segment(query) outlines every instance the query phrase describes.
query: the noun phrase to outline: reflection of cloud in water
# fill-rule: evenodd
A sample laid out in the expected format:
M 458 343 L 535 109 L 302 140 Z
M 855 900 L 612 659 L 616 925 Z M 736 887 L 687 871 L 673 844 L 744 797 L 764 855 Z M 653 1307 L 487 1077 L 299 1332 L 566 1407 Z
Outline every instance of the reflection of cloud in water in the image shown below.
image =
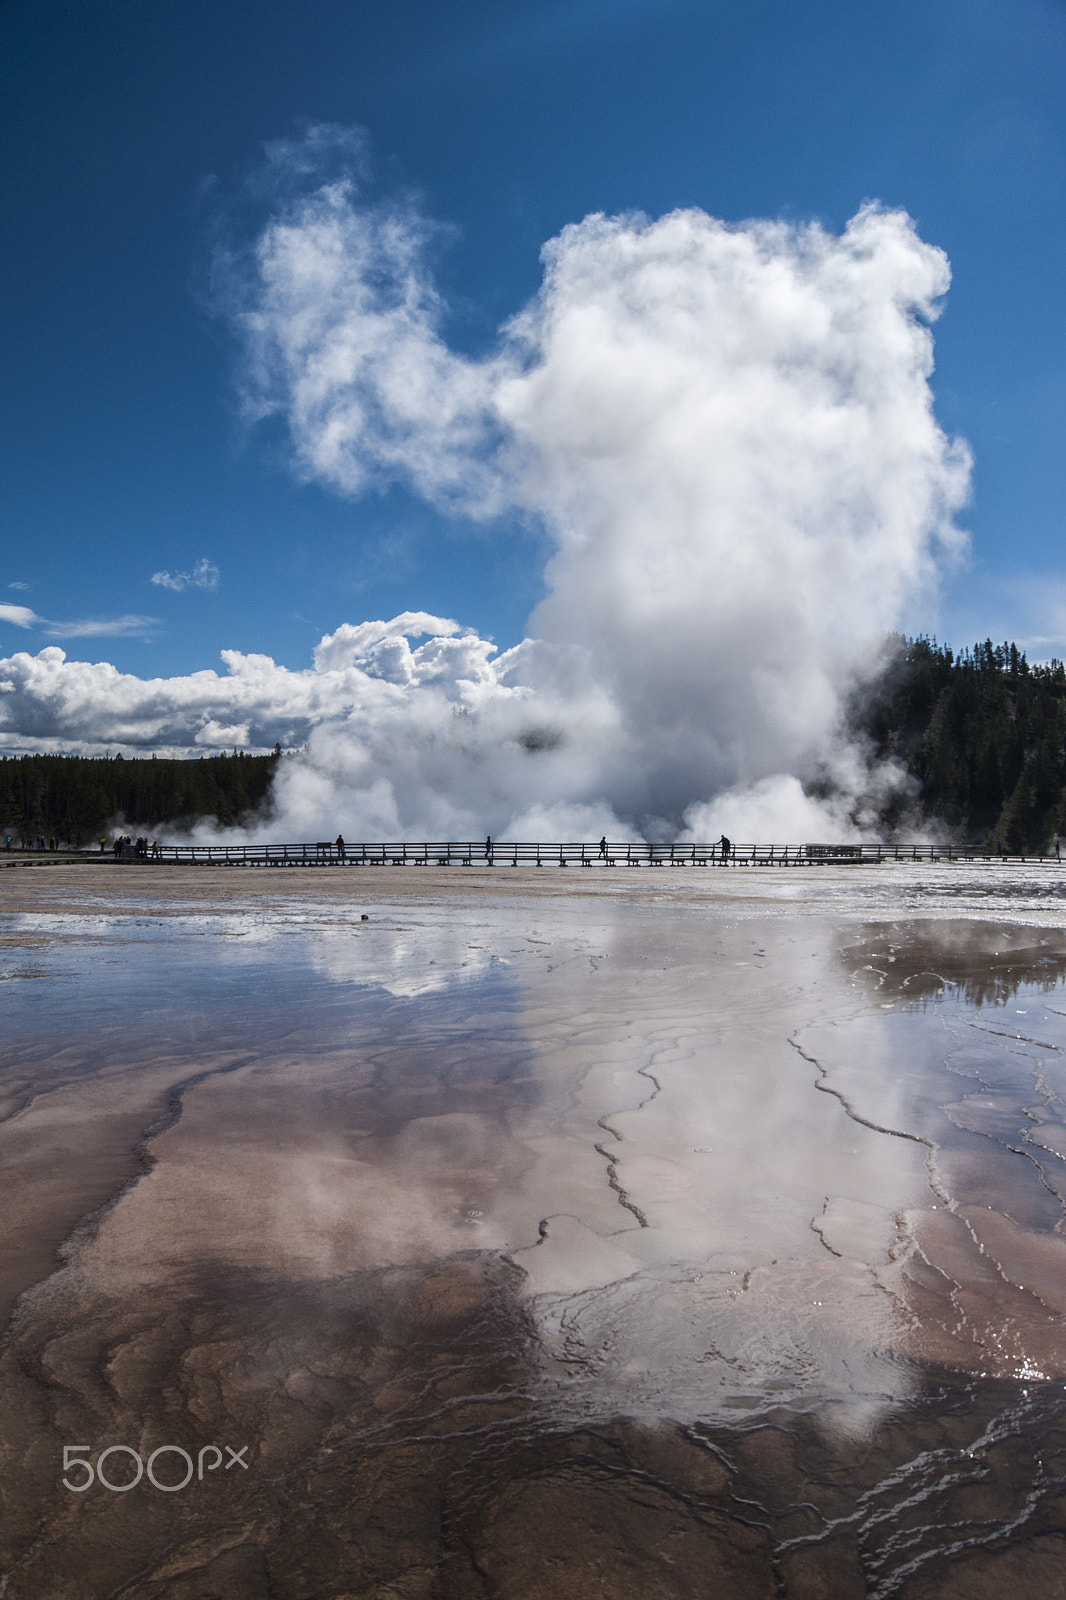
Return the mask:
M 534 1169 L 538 1205 L 545 1206 L 544 1238 L 514 1255 L 525 1270 L 558 1403 L 601 1413 L 622 1410 L 695 1419 L 746 1398 L 756 1403 L 831 1394 L 860 1409 L 908 1391 L 911 1379 L 891 1355 L 899 1344 L 901 1312 L 878 1284 L 897 1238 L 896 1214 L 928 1198 L 924 1146 L 888 1137 L 850 1120 L 840 1102 L 813 1089 L 818 1073 L 789 1046 L 788 1032 L 826 1012 L 854 1010 L 854 994 L 834 966 L 821 929 L 779 942 L 772 927 L 711 928 L 691 916 L 657 928 L 619 919 L 608 962 L 598 969 L 593 995 L 588 977 L 523 974 L 526 1021 L 544 1063 L 567 1061 L 576 1090 L 565 1127 L 546 1146 L 555 1170 Z M 839 1239 L 827 1245 L 829 1210 Z
M 0 1425 L 10 1466 L 0 1492 L 18 1596 L 58 1593 L 59 1577 L 100 1595 L 136 1587 L 251 1597 L 299 1572 L 306 1592 L 412 1593 L 473 1551 L 470 1591 L 599 1593 L 605 1570 L 624 1575 L 627 1593 L 953 1594 L 1051 1592 L 1061 1569 L 1058 1451 L 1066 1370 L 1066 1013 L 1046 992 L 1061 970 L 1062 937 L 1020 923 L 880 920 L 854 877 L 789 879 L 787 916 L 769 879 L 737 872 L 719 891 L 603 889 L 559 898 L 424 893 L 421 880 L 361 924 L 347 885 L 314 901 L 287 894 L 178 914 L 144 905 L 72 924 L 41 916 L 21 930 L 29 943 L 67 940 L 62 985 L 8 985 L 3 1288 L 27 1293 L 0 1358 Z M 191 1495 L 72 1497 L 56 1485 L 56 1463 L 70 1439 L 202 1443 L 213 1437 L 254 1441 L 255 1467 L 222 1510 L 212 1481 L 211 1526 Z M 832 921 L 818 915 L 819 883 L 832 885 Z
M 440 992 L 457 983 L 473 983 L 482 980 L 492 966 L 507 965 L 506 958 L 497 955 L 481 944 L 471 941 L 470 930 L 461 926 L 397 926 L 368 930 L 324 930 L 308 951 L 314 967 L 334 982 L 378 986 L 395 997 L 411 998 Z
M 505 1252 L 522 1268 L 553 1407 L 697 1417 L 743 1405 L 835 1395 L 853 1418 L 909 1392 L 914 1359 L 998 1374 L 1066 1370 L 1057 1321 L 1040 1289 L 1057 1270 L 1061 1145 L 1066 1141 L 1066 1089 L 1059 1061 L 1019 1043 L 1017 1026 L 996 1037 L 992 1000 L 1057 981 L 1065 960 L 1062 939 L 1016 926 L 950 922 L 834 928 L 812 916 L 756 918 L 754 903 L 722 909 L 620 897 L 394 903 L 362 924 L 358 905 L 283 899 L 270 911 L 145 922 L 132 936 L 167 941 L 226 928 L 218 963 L 248 984 L 251 1062 L 186 1092 L 181 1122 L 152 1142 L 157 1165 L 118 1205 L 83 1258 L 99 1283 L 162 1281 L 192 1259 L 311 1281 L 478 1252 Z M 287 968 L 288 995 L 305 986 L 308 1011 L 281 1029 L 280 962 Z M 344 1003 L 346 990 L 384 995 L 386 1009 Z M 1039 1037 L 1053 1039 L 1054 1018 L 1041 1014 Z M 978 1016 L 967 1007 L 971 996 L 991 1002 Z
M 280 960 L 295 936 L 301 942 L 298 958 L 334 982 L 379 988 L 395 997 L 413 997 L 442 991 L 453 984 L 481 980 L 492 965 L 506 965 L 506 958 L 491 954 L 461 918 L 410 921 L 362 922 L 359 908 L 340 912 L 337 907 L 298 905 L 247 912 L 228 907 L 224 916 L 207 914 L 158 915 L 148 910 L 139 915 L 23 913 L 9 920 L 10 935 L 20 943 L 40 939 L 46 942 L 122 944 L 168 937 L 178 942 L 192 936 L 219 936 L 227 941 L 223 959 L 229 964 L 259 965 L 270 947 L 277 947 Z

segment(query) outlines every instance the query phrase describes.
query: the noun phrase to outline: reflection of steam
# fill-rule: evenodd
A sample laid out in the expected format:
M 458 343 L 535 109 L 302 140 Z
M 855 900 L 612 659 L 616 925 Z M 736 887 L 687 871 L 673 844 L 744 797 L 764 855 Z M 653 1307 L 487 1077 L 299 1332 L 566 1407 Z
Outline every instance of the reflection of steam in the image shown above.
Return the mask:
M 181 1119 L 151 1139 L 155 1167 L 105 1217 L 91 1245 L 74 1257 L 102 1283 L 129 1273 L 141 1284 L 192 1260 L 309 1281 L 477 1251 L 503 1253 L 524 1273 L 525 1303 L 540 1340 L 544 1401 L 566 1415 L 663 1414 L 690 1419 L 747 1404 L 838 1394 L 856 1416 L 908 1391 L 911 1359 L 971 1372 L 1066 1374 L 1057 1289 L 1066 1248 L 1057 1232 L 1066 1207 L 1066 1093 L 1060 1020 L 1039 998 L 1063 963 L 1063 938 L 997 919 L 978 926 L 957 919 L 952 886 L 972 878 L 957 867 L 924 906 L 951 919 L 869 924 L 870 883 L 844 870 L 799 905 L 793 880 L 753 883 L 750 902 L 672 887 L 554 894 L 541 882 L 504 897 L 489 883 L 442 895 L 412 872 L 393 906 L 353 921 L 350 878 L 316 901 L 279 896 L 273 925 L 242 899 L 215 923 L 230 934 L 210 964 L 195 964 L 199 1015 L 236 1031 L 237 1063 L 204 1075 L 199 1030 L 192 1073 L 176 1053 L 171 1073 L 184 1083 Z M 189 919 L 136 917 L 129 952 L 146 963 L 159 943 L 172 989 L 183 970 L 171 947 L 209 928 L 205 908 Z M 109 1105 L 144 1089 L 137 1056 L 110 1060 Z M 990 962 L 1000 1009 L 971 1010 L 964 985 Z M 39 1148 L 49 1106 L 44 1095 L 20 1119 L 28 1150 Z M 73 1078 L 69 1113 L 88 1117 L 81 1078 Z M 57 920 L 74 943 L 97 925 Z M 829 903 L 845 918 L 843 935 L 822 919 Z M 805 915 L 774 916 L 773 894 Z M 157 987 L 142 966 L 135 992 Z
M 846 811 L 875 780 L 839 735 L 840 695 L 872 664 L 905 599 L 931 578 L 937 543 L 958 544 L 950 517 L 967 492 L 968 456 L 944 437 L 931 414 L 929 321 L 949 279 L 944 255 L 919 240 L 907 215 L 867 205 L 837 238 L 817 227 L 758 222 L 730 227 L 694 209 L 660 218 L 590 216 L 545 246 L 543 288 L 480 361 L 456 354 L 442 338 L 443 307 L 426 269 L 427 222 L 410 209 L 360 204 L 353 183 L 334 174 L 310 194 L 283 202 L 259 239 L 239 315 L 248 353 L 246 403 L 251 416 L 283 415 L 299 472 L 348 494 L 397 479 L 435 504 L 479 518 L 533 514 L 554 540 L 547 597 L 531 620 L 539 636 L 493 661 L 493 646 L 423 615 L 339 629 L 317 651 L 319 673 L 347 675 L 346 713 L 312 731 L 307 758 L 284 764 L 277 786 L 278 831 L 344 828 L 362 837 L 542 832 L 694 827 L 783 838 L 851 829 Z M 307 146 L 274 149 L 274 171 L 303 179 L 331 141 L 318 129 Z M 845 797 L 833 810 L 808 799 L 798 781 L 819 775 Z M 707 804 L 739 783 L 746 810 Z M 413 652 L 406 635 L 433 634 Z
M 439 894 L 407 874 L 403 905 L 352 927 L 351 882 L 321 874 L 315 901 L 289 892 L 237 900 L 208 873 L 172 888 L 166 911 L 94 876 L 105 917 L 52 916 L 80 981 L 54 985 L 47 1021 L 37 997 L 10 991 L 11 1089 L 29 1091 L 3 1126 L 9 1212 L 3 1265 L 45 1280 L 23 1298 L 2 1352 L 3 1522 L 14 1594 L 223 1593 L 235 1600 L 299 1579 L 306 1593 L 423 1593 L 446 1570 L 460 1593 L 597 1594 L 617 1570 L 624 1594 L 949 1594 L 1054 1592 L 1059 1569 L 1066 1242 L 1066 1048 L 1061 1013 L 1044 1003 L 1044 956 L 1060 961 L 1062 937 L 996 921 L 870 925 L 870 883 L 842 870 L 833 891 L 777 881 L 776 896 L 807 915 L 774 917 L 769 879 L 748 900 L 668 889 Z M 219 1498 L 98 1496 L 73 1512 L 55 1470 L 69 1439 L 147 1441 L 255 1440 L 255 1472 Z M 470 950 L 511 961 L 505 978 L 399 995 L 396 964 L 463 977 Z M 1034 978 L 997 1009 L 959 1002 L 968 972 L 988 956 Z M 921 904 L 957 919 L 958 867 Z M 935 1006 L 909 1001 L 931 970 L 949 979 Z M 38 900 L 23 925 L 37 949 L 51 917 Z M 1046 911 L 1024 879 L 1016 916 Z M 950 1204 L 932 1204 L 926 1158 Z
M 491 969 L 505 969 L 507 960 L 492 954 L 484 945 L 472 942 L 470 929 L 454 926 L 389 927 L 357 935 L 344 931 L 326 931 L 315 941 L 310 953 L 314 966 L 338 983 L 350 983 L 378 987 L 396 997 L 416 997 L 483 980 Z

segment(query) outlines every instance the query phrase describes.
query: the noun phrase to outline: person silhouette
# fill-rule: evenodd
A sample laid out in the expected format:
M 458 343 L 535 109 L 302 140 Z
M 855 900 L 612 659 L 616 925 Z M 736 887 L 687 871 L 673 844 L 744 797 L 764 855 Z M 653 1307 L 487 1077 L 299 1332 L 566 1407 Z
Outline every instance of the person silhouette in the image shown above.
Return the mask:
M 607 857 L 607 843 L 606 838 L 604 835 L 599 842 L 599 857 L 606 859 Z

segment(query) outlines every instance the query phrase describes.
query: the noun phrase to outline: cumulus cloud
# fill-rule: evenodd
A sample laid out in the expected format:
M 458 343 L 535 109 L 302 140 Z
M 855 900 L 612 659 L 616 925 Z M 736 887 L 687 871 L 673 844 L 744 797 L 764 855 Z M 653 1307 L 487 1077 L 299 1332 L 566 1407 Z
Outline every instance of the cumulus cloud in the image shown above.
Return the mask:
M 865 827 L 864 795 L 895 778 L 871 771 L 841 732 L 841 706 L 852 685 L 876 665 L 887 632 L 965 543 L 952 519 L 968 494 L 969 453 L 940 430 L 931 405 L 932 321 L 950 279 L 945 255 L 922 241 L 906 214 L 866 205 L 838 236 L 814 224 L 724 223 L 693 209 L 658 218 L 588 216 L 545 246 L 542 288 L 480 360 L 455 353 L 445 340 L 446 308 L 426 265 L 433 229 L 412 207 L 361 203 L 357 178 L 334 171 L 307 194 L 311 155 L 289 162 L 289 190 L 258 239 L 237 317 L 245 352 L 243 399 L 248 416 L 284 419 L 298 472 L 346 495 L 398 481 L 453 513 L 538 520 L 552 540 L 545 599 L 531 620 L 531 638 L 505 653 L 453 622 L 422 613 L 340 627 L 317 647 L 313 671 L 289 672 L 265 658 L 226 653 L 227 674 L 77 689 L 81 665 L 26 657 L 0 706 L 53 709 L 79 702 L 143 742 L 307 741 L 305 754 L 281 764 L 273 829 L 310 838 L 339 828 L 355 837 L 587 832 L 665 837 L 690 829 L 833 838 Z
M 220 574 L 217 565 L 206 558 L 200 558 L 189 572 L 171 572 L 164 570 L 158 571 L 152 575 L 150 581 L 155 585 L 177 592 L 183 591 L 191 587 L 212 591 L 218 588 Z
M 346 625 L 321 640 L 313 668 L 294 672 L 264 655 L 223 651 L 224 673 L 206 670 L 183 676 L 147 680 L 119 671 L 111 663 L 73 661 L 55 645 L 34 654 L 19 652 L 0 662 L 0 741 L 9 748 L 115 748 L 187 751 L 196 747 L 237 745 L 263 748 L 304 743 L 316 728 L 359 723 L 368 737 L 390 719 L 432 721 L 454 707 L 459 712 L 478 711 L 486 697 L 509 698 L 514 693 L 499 681 L 506 667 L 490 663 L 496 647 L 448 620 L 407 612 L 392 621 Z M 436 630 L 423 647 L 412 648 L 409 640 Z M 432 708 L 416 710 L 422 699 L 432 700 Z

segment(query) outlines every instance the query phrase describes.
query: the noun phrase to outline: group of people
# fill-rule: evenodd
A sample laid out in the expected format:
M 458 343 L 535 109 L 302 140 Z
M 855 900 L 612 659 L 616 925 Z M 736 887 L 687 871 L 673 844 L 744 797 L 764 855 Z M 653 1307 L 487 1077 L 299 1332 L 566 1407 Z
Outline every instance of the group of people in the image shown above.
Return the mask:
M 138 836 L 135 840 L 129 835 L 117 837 L 113 842 L 112 849 L 116 860 L 131 852 L 138 858 L 156 857 L 160 854 L 158 842 L 153 840 L 151 844 L 146 836 Z M 101 851 L 106 847 L 106 839 L 101 839 Z

